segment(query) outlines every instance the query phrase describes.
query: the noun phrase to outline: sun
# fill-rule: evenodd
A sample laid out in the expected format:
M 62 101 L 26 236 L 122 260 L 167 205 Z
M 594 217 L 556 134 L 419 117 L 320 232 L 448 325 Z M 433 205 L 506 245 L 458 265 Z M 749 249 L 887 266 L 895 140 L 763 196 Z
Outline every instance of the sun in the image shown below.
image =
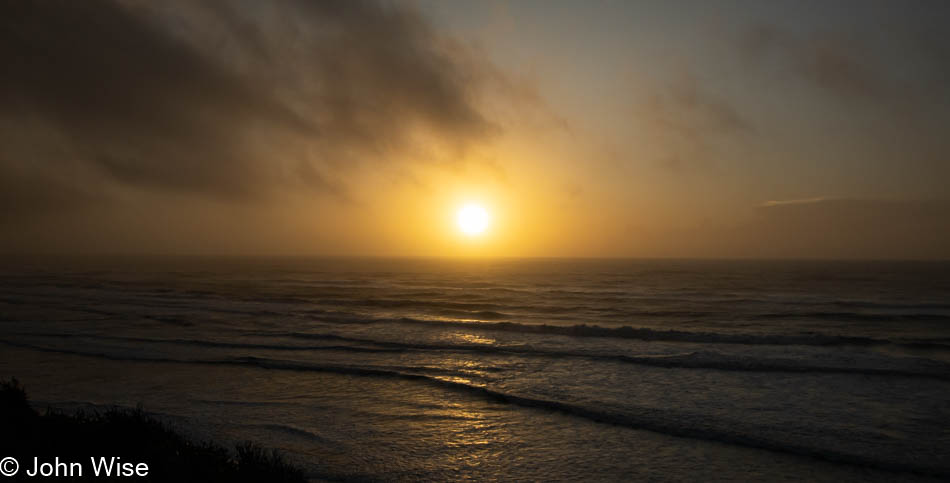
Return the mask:
M 475 236 L 483 233 L 489 226 L 491 218 L 487 210 L 480 205 L 473 203 L 469 203 L 464 205 L 458 210 L 456 218 L 459 229 L 465 234 L 471 236 Z

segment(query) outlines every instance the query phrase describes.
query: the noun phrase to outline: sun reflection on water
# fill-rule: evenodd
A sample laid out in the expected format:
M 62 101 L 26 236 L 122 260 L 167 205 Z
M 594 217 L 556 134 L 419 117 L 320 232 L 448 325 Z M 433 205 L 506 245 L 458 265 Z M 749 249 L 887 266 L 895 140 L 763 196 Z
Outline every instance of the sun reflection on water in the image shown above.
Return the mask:
M 497 344 L 496 339 L 475 334 L 463 332 L 456 332 L 446 336 L 446 338 L 453 342 L 461 342 L 470 344 L 489 345 L 493 345 Z

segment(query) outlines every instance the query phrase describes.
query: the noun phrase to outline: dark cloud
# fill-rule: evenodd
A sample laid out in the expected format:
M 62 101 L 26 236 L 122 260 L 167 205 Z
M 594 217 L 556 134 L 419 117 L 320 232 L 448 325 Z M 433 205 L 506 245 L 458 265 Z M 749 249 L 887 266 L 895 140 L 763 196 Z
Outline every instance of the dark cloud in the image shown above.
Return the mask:
M 698 225 L 688 229 L 646 234 L 645 249 L 659 256 L 679 256 L 743 258 L 786 258 L 950 260 L 950 200 L 898 200 L 825 198 L 818 197 L 805 199 L 770 201 L 757 206 L 751 218 L 733 225 L 715 224 Z
M 804 56 L 800 60 L 803 64 L 803 72 L 815 84 L 837 95 L 869 99 L 877 99 L 889 93 L 890 87 L 885 76 L 876 71 L 874 67 L 861 60 L 858 47 L 850 45 L 846 40 L 829 37 L 812 39 L 803 52 Z
M 414 136 L 420 132 L 449 145 L 463 145 L 488 133 L 492 127 L 475 108 L 473 87 L 479 74 L 451 42 L 438 36 L 416 12 L 405 8 L 363 1 L 194 2 L 144 3 L 118 0 L 38 1 L 0 0 L 0 122 L 5 127 L 0 152 L 0 174 L 5 184 L 30 187 L 6 192 L 1 201 L 7 214 L 53 205 L 68 207 L 76 200 L 105 196 L 109 185 L 155 191 L 244 198 L 283 189 L 308 189 L 345 197 L 344 172 L 351 163 L 390 163 L 411 150 Z
M 647 132 L 655 133 L 653 138 L 664 148 L 663 156 L 656 164 L 665 169 L 681 173 L 685 168 L 701 164 L 707 164 L 717 153 L 719 142 L 754 133 L 755 127 L 728 99 L 713 92 L 690 75 L 681 75 L 675 80 L 665 84 L 649 97 L 637 115 Z
M 860 9 L 847 17 L 837 18 L 822 27 L 781 26 L 777 23 L 752 25 L 735 36 L 741 59 L 745 60 L 739 73 L 749 79 L 751 89 L 770 89 L 759 93 L 778 99 L 791 120 L 803 115 L 810 116 L 810 125 L 800 124 L 803 131 L 821 127 L 828 136 L 827 164 L 856 158 L 869 169 L 866 173 L 854 172 L 854 178 L 869 177 L 873 171 L 891 171 L 884 182 L 892 193 L 895 186 L 915 186 L 917 193 L 910 196 L 945 196 L 945 189 L 933 180 L 945 178 L 950 167 L 950 139 L 944 133 L 950 120 L 950 69 L 947 62 L 950 49 L 950 31 L 944 27 L 950 15 L 946 2 L 927 5 L 934 8 L 908 9 L 889 1 L 872 14 Z M 790 89 L 801 103 L 791 102 L 776 88 Z M 795 133 L 772 129 L 776 133 Z
M 756 62 L 766 62 L 773 58 L 779 59 L 805 80 L 831 94 L 845 98 L 876 99 L 889 94 L 894 88 L 869 53 L 870 46 L 843 35 L 830 33 L 814 34 L 804 38 L 797 37 L 789 32 L 774 27 L 758 25 L 751 28 L 740 38 L 740 46 L 747 55 Z
M 781 202 L 769 202 L 758 208 L 758 220 L 742 229 L 747 242 L 755 242 L 745 247 L 746 252 L 758 256 L 852 258 L 950 258 L 950 202 L 944 200 L 916 201 L 873 200 L 869 199 L 831 199 L 816 198 Z
M 739 113 L 737 109 L 723 98 L 701 87 L 692 76 L 681 76 L 677 81 L 668 83 L 663 91 L 651 98 L 653 121 L 668 129 L 676 131 L 688 138 L 695 139 L 711 134 L 732 133 L 752 130 L 750 123 Z
M 792 74 L 821 90 L 842 100 L 849 101 L 855 100 L 887 105 L 913 103 L 931 100 L 935 95 L 946 96 L 945 78 L 947 71 L 945 65 L 946 53 L 950 47 L 950 36 L 943 27 L 937 28 L 920 19 L 887 20 L 883 19 L 879 21 L 881 31 L 848 29 L 847 21 L 836 30 L 817 30 L 797 32 L 771 24 L 756 24 L 738 32 L 734 39 L 741 55 L 750 65 L 758 67 L 769 65 L 778 68 L 779 72 Z

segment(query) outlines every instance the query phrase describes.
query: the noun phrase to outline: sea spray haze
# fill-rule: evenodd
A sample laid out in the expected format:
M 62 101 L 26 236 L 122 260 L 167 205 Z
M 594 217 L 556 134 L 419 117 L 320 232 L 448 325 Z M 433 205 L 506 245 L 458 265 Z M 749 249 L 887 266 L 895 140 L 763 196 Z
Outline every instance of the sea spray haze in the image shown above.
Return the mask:
M 152 411 L 223 440 L 252 440 L 283 449 L 313 477 L 384 479 L 660 479 L 875 480 L 947 478 L 950 467 L 950 263 L 880 262 L 503 259 L 492 260 L 315 258 L 162 258 L 7 260 L 3 267 L 0 372 L 24 380 L 37 403 L 65 409 L 112 404 L 131 406 L 141 403 Z

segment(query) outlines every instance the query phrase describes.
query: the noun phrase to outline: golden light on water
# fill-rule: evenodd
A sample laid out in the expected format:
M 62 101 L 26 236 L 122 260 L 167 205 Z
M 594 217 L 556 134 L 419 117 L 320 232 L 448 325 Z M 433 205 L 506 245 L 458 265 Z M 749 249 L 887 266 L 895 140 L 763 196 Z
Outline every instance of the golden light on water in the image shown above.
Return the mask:
M 469 203 L 464 205 L 458 210 L 456 218 L 458 228 L 465 234 L 471 236 L 479 235 L 485 232 L 491 221 L 491 217 L 487 210 L 478 204 L 473 203 Z

